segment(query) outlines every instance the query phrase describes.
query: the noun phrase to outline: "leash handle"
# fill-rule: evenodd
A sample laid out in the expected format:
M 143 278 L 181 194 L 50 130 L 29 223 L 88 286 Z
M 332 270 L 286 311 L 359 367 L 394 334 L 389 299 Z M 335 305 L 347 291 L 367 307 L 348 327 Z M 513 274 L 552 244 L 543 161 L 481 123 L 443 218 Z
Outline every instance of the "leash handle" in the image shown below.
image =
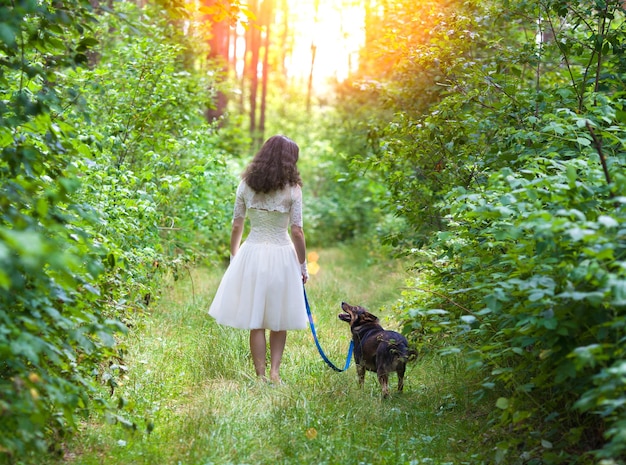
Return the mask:
M 303 289 L 306 307 L 307 314 L 311 331 L 316 345 L 319 353 L 328 366 L 337 372 L 341 372 L 345 371 L 349 368 L 351 361 L 354 343 L 351 339 L 350 343 L 347 356 L 343 369 L 341 369 L 336 366 L 328 359 L 323 350 L 319 342 L 316 332 L 311 311 L 306 292 L 306 291 L 303 285 Z

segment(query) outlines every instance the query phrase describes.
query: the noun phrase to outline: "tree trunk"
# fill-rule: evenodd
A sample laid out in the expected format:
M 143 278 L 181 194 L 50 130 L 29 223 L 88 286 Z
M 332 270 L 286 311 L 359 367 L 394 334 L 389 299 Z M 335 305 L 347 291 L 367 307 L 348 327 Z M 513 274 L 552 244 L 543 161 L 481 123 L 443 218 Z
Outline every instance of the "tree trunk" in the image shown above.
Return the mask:
M 251 25 L 245 29 L 244 36 L 244 48 L 242 68 L 242 72 L 240 82 L 240 98 L 239 107 L 241 115 L 245 114 L 245 107 L 246 85 L 250 72 L 250 68 L 249 57 L 251 54 L 251 46 L 252 38 Z
M 250 35 L 251 39 L 250 44 L 251 55 L 249 71 L 250 75 L 250 94 L 249 101 L 250 105 L 249 112 L 250 133 L 254 141 L 255 139 L 257 128 L 256 123 L 258 83 L 258 71 L 260 48 L 261 39 L 260 34 L 260 23 L 257 21 L 250 26 Z M 253 0 L 250 4 L 250 8 L 257 18 L 259 18 L 259 8 L 257 0 Z
M 287 0 L 282 0 L 281 5 L 281 9 L 283 13 L 283 26 L 281 38 L 280 43 L 280 59 L 279 63 L 280 67 L 280 71 L 283 78 L 283 82 L 287 84 L 287 70 L 285 65 L 287 60 L 288 52 L 290 48 L 288 44 L 290 28 L 289 25 L 289 9 Z
M 271 41 L 270 36 L 273 12 L 273 4 L 272 0 L 264 0 L 263 5 L 263 21 L 265 25 L 264 56 L 263 63 L 262 86 L 260 117 L 258 134 L 258 138 L 257 142 L 261 143 L 264 140 L 265 126 L 266 103 L 269 72 L 269 54 Z
M 221 70 L 223 74 L 222 79 L 228 76 L 230 27 L 229 23 L 219 12 L 219 0 L 203 0 L 203 5 L 210 9 L 215 9 L 215 14 L 206 14 L 206 20 L 211 23 L 211 37 L 209 40 L 209 59 L 212 61 L 217 61 L 220 65 Z M 212 122 L 221 119 L 226 110 L 228 100 L 226 95 L 218 88 L 215 97 L 215 107 L 207 109 L 205 114 L 207 121 Z M 218 87 L 220 83 L 218 78 Z
M 311 101 L 312 97 L 313 87 L 313 80 L 315 63 L 316 53 L 317 47 L 314 38 L 311 43 L 311 65 L 310 69 L 307 89 L 306 108 L 307 113 L 310 112 Z M 314 21 L 316 25 L 318 21 L 319 4 L 319 0 L 315 0 L 314 5 Z

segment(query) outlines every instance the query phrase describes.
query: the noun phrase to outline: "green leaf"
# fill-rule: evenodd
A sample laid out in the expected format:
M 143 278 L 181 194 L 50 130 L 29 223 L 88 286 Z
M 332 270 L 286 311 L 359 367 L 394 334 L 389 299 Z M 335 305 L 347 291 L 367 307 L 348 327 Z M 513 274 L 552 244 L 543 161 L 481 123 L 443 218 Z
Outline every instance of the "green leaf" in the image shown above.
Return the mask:
M 26 358 L 35 365 L 39 365 L 40 361 L 40 353 L 44 345 L 41 339 L 28 333 L 21 333 L 16 340 L 15 340 L 10 344 L 12 353 L 16 355 L 24 356 Z
M 607 229 L 619 226 L 619 223 L 613 218 L 609 216 L 605 215 L 600 215 L 598 218 L 598 222 L 603 225 Z
M 496 407 L 502 410 L 504 410 L 508 409 L 509 405 L 509 399 L 507 398 L 501 397 L 497 399 L 496 403 Z
M 589 121 L 585 118 L 576 118 L 576 123 L 577 127 L 582 129 L 582 128 L 586 127 L 587 121 Z
M 572 356 L 575 357 L 576 365 L 579 370 L 587 366 L 594 367 L 596 363 L 596 352 L 601 351 L 601 346 L 598 344 L 593 344 L 588 346 L 582 347 L 578 347 L 572 352 Z
M 577 181 L 577 176 L 578 176 L 576 167 L 572 164 L 568 164 L 566 168 L 566 174 L 571 186 L 575 185 L 576 179 Z
M 542 322 L 544 327 L 547 329 L 553 330 L 557 328 L 558 326 L 558 320 L 555 318 L 544 318 Z
M 16 45 L 16 31 L 8 24 L 4 22 L 0 22 L 0 41 L 4 42 L 10 49 Z

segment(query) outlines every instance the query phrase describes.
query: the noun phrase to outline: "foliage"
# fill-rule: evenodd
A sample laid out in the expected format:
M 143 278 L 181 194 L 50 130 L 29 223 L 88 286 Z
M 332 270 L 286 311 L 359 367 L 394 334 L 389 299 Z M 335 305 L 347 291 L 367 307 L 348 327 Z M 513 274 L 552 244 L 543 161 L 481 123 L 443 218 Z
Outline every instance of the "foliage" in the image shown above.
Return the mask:
M 208 259 L 216 260 L 228 241 L 224 238 L 230 212 L 227 197 L 233 190 L 234 181 L 228 173 L 224 160 L 225 148 L 220 146 L 216 130 L 205 123 L 202 112 L 210 104 L 208 90 L 212 82 L 200 77 L 204 70 L 187 69 L 184 65 L 187 46 L 175 24 L 170 24 L 158 9 L 138 11 L 130 4 L 123 4 L 103 25 L 103 40 L 99 52 L 98 66 L 71 75 L 69 79 L 85 89 L 81 97 L 88 112 L 99 116 L 83 127 L 82 139 L 89 141 L 91 153 L 82 163 L 83 199 L 95 204 L 100 216 L 99 232 L 109 247 L 109 270 L 106 286 L 118 310 L 116 317 L 131 318 L 133 313 L 122 310 L 128 305 L 135 307 L 138 299 L 150 302 L 155 275 L 172 266 L 180 274 L 190 262 Z M 136 21 L 129 24 L 127 18 L 141 15 L 155 17 L 144 27 Z M 116 35 L 107 34 L 108 28 L 117 31 Z
M 0 34 L 2 96 L 0 137 L 1 145 L 0 179 L 3 194 L 0 200 L 0 412 L 0 460 L 34 449 L 43 450 L 50 435 L 59 434 L 75 425 L 78 413 L 87 408 L 89 397 L 95 393 L 92 369 L 111 354 L 113 335 L 121 329 L 117 323 L 106 318 L 98 301 L 102 294 L 94 282 L 104 269 L 100 257 L 103 251 L 89 228 L 96 216 L 93 208 L 71 201 L 78 187 L 76 159 L 81 156 L 82 144 L 76 138 L 76 129 L 60 118 L 64 90 L 54 85 L 60 71 L 86 61 L 85 51 L 94 43 L 86 27 L 93 21 L 88 2 L 70 1 L 59 3 L 22 1 L 3 7 Z
M 468 17 L 475 40 L 470 47 L 450 38 L 459 37 L 463 31 L 453 27 L 446 37 L 435 33 L 430 46 L 420 50 L 423 65 L 436 66 L 442 73 L 443 99 L 422 116 L 407 108 L 385 128 L 367 165 L 384 173 L 392 188 L 393 201 L 417 231 L 438 231 L 419 254 L 415 288 L 405 294 L 406 327 L 428 347 L 438 346 L 448 353 L 466 352 L 470 366 L 485 374 L 480 396 L 490 389 L 501 395 L 492 413 L 502 427 L 514 432 L 499 443 L 496 463 L 524 463 L 535 460 L 544 463 L 590 463 L 594 457 L 623 463 L 625 455 L 623 431 L 626 420 L 624 362 L 625 219 L 623 77 L 624 12 L 620 2 L 494 2 Z M 406 248 L 427 238 L 417 236 Z
M 0 40 L 1 119 L 0 136 L 1 160 L 0 239 L 0 462 L 11 461 L 54 446 L 57 439 L 75 430 L 77 421 L 95 408 L 108 408 L 111 420 L 136 429 L 137 421 L 126 419 L 105 396 L 114 394 L 120 377 L 124 375 L 124 349 L 115 339 L 129 325 L 136 325 L 143 309 L 153 300 L 160 271 L 167 267 L 177 276 L 194 260 L 217 260 L 231 208 L 224 192 L 231 192 L 233 183 L 222 157 L 231 148 L 220 141 L 217 131 L 204 124 L 203 113 L 211 96 L 206 63 L 202 69 L 191 67 L 187 54 L 198 48 L 192 37 L 184 38 L 176 26 L 163 19 L 187 14 L 180 5 L 170 3 L 168 12 L 152 6 L 140 10 L 123 3 L 115 13 L 93 12 L 88 2 L 70 1 L 54 2 L 21 1 L 1 7 Z
M 430 287 L 423 288 L 434 294 L 412 305 L 410 327 L 432 343 L 446 334 L 453 339 L 458 349 L 467 353 L 472 367 L 486 373 L 482 391 L 494 389 L 503 394 L 497 405 L 502 411 L 500 422 L 514 426 L 517 438 L 500 445 L 503 454 L 521 448 L 527 456 L 543 455 L 545 460 L 560 463 L 574 459 L 563 452 L 575 446 L 583 451 L 599 448 L 598 457 L 617 458 L 624 454 L 620 425 L 624 420 L 623 400 L 625 380 L 620 370 L 624 362 L 623 326 L 626 322 L 624 299 L 626 280 L 623 263 L 626 244 L 624 240 L 624 197 L 608 197 L 600 168 L 585 163 L 547 158 L 534 158 L 520 174 L 506 168 L 494 174 L 483 192 L 473 193 L 460 189 L 450 198 L 451 220 L 457 223 L 452 231 L 439 233 L 436 243 L 443 254 L 426 267 L 431 275 Z M 625 178 L 621 176 L 614 188 L 623 190 Z M 601 418 L 609 425 L 605 433 Z M 607 442 L 601 449 L 603 432 Z
M 377 32 L 363 57 L 359 72 L 339 89 L 338 113 L 340 121 L 337 138 L 345 149 L 350 171 L 360 177 L 366 177 L 382 185 L 384 194 L 375 199 L 384 211 L 404 220 L 385 232 L 385 240 L 400 249 L 423 244 L 431 230 L 443 227 L 437 206 L 451 185 L 471 179 L 473 171 L 463 166 L 452 166 L 451 159 L 468 138 L 475 137 L 460 125 L 454 126 L 447 120 L 455 120 L 463 104 L 460 99 L 455 105 L 451 97 L 447 102 L 450 107 L 446 110 L 442 104 L 440 117 L 446 124 L 425 120 L 431 106 L 440 101 L 450 85 L 442 82 L 446 71 L 454 67 L 460 69 L 468 65 L 465 53 L 477 37 L 469 30 L 472 20 L 463 15 L 464 9 L 455 2 L 429 2 L 385 1 L 383 16 L 370 26 Z
M 371 243 L 380 243 L 380 237 L 385 235 L 384 220 L 387 216 L 377 199 L 385 194 L 385 189 L 380 184 L 365 176 L 360 177 L 350 172 L 346 157 L 332 131 L 323 131 L 319 130 L 306 136 L 304 144 L 304 155 L 300 167 L 305 185 L 306 204 L 307 244 L 315 247 L 359 241 Z

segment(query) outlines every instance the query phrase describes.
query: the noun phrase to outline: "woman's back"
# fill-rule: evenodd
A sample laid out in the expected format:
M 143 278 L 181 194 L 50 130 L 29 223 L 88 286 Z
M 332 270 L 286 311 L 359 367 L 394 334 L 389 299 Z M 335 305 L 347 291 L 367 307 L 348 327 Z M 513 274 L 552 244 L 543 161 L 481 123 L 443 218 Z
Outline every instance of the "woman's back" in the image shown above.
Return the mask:
M 252 243 L 263 243 L 275 245 L 289 245 L 291 242 L 288 234 L 289 218 L 289 213 L 285 213 L 277 211 L 271 211 L 251 208 L 248 212 L 250 220 L 251 229 L 246 241 Z
M 251 229 L 246 241 L 253 243 L 264 243 L 280 245 L 286 245 L 291 244 L 287 229 L 291 225 L 302 226 L 302 205 L 301 188 L 297 186 L 288 186 L 280 190 L 267 193 L 254 192 L 243 180 L 237 190 L 237 196 L 235 207 L 234 217 L 244 217 L 247 212 L 250 219 Z

